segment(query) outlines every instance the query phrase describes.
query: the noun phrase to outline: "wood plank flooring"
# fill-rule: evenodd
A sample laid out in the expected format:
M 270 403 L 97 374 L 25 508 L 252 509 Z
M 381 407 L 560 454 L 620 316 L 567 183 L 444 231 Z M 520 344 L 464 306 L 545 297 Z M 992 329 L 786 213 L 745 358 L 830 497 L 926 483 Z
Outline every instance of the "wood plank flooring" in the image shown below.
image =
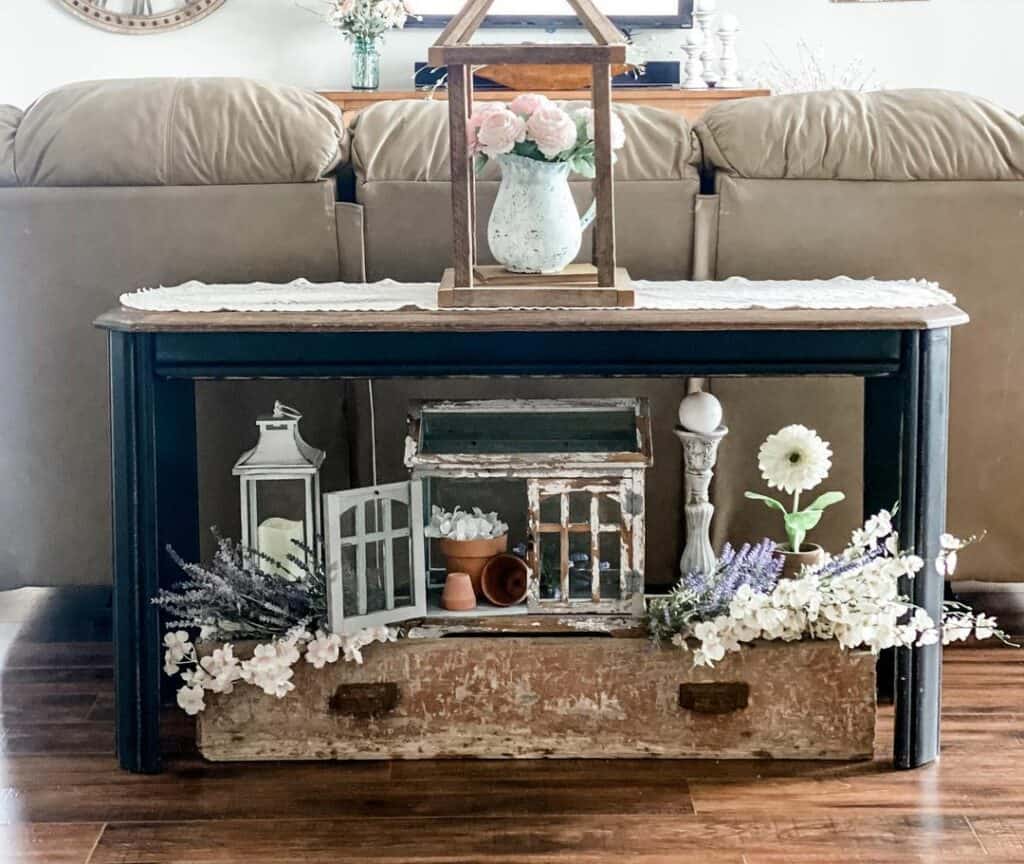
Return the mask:
M 4 594 L 0 596 L 0 864 L 265 864 L 339 862 L 528 864 L 609 862 L 723 864 L 978 862 L 1005 864 L 1024 860 L 1024 650 L 963 648 L 946 652 L 943 758 L 940 763 L 915 772 L 893 772 L 889 766 L 892 712 L 880 712 L 878 754 L 870 763 L 655 761 L 470 761 L 269 764 L 210 764 L 195 754 L 188 721 L 176 710 L 167 716 L 167 772 L 149 778 L 120 772 L 113 757 L 111 650 L 104 631 L 102 598 L 93 610 L 82 596 L 65 610 L 37 609 L 37 620 L 17 623 Z M 67 627 L 58 624 L 65 613 L 76 619 Z

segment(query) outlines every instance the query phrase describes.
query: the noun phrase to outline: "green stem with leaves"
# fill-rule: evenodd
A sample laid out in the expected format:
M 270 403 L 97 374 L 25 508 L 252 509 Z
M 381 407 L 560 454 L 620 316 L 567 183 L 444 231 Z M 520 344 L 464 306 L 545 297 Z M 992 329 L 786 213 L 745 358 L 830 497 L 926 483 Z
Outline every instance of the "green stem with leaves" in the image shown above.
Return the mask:
M 779 510 L 783 515 L 785 530 L 792 552 L 800 552 L 807 533 L 818 525 L 825 508 L 844 500 L 845 494 L 837 491 L 823 493 L 804 509 L 800 510 L 800 489 L 793 492 L 793 508 L 791 513 L 782 502 L 765 495 L 748 491 L 744 494 L 748 499 L 759 500 L 771 509 Z

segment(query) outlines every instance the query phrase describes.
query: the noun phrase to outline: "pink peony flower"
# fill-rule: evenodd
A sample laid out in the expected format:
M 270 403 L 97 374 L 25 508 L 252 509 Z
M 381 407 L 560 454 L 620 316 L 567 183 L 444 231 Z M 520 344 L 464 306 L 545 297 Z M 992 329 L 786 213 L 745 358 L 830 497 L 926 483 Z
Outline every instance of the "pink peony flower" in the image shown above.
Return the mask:
M 467 148 L 471 156 L 481 152 L 477 134 L 484 117 L 490 112 L 507 108 L 505 102 L 495 101 L 493 102 L 484 102 L 477 106 L 467 121 Z
M 514 113 L 527 116 L 531 115 L 540 108 L 551 104 L 549 99 L 542 94 L 524 93 L 517 96 L 510 104 L 509 109 Z
M 577 142 L 577 128 L 575 123 L 565 111 L 553 104 L 550 104 L 537 109 L 528 120 L 526 126 L 527 131 L 545 157 L 552 159 L 561 153 L 572 148 Z
M 507 109 L 503 108 L 487 111 L 483 116 L 477 130 L 477 140 L 478 150 L 490 157 L 511 152 L 516 144 L 525 140 L 526 125 L 521 118 Z
M 612 112 L 611 117 L 611 146 L 612 150 L 616 150 L 620 149 L 625 145 L 626 137 L 624 126 L 621 120 L 616 113 Z M 586 118 L 586 129 L 587 135 L 590 140 L 594 140 L 595 136 L 594 119 L 593 108 L 583 108 L 576 112 L 577 116 L 581 116 Z

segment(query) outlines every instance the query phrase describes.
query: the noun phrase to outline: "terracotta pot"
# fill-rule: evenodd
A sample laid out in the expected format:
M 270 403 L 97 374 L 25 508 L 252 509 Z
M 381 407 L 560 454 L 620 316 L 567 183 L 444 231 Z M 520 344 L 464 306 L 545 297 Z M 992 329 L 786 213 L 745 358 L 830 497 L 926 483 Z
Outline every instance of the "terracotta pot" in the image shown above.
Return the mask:
M 481 585 L 484 596 L 495 606 L 504 607 L 517 605 L 526 599 L 529 568 L 523 560 L 513 554 L 502 554 L 493 558 L 484 566 L 481 577 Z
M 449 572 L 447 576 L 441 597 L 441 608 L 452 611 L 467 611 L 476 608 L 476 595 L 469 574 L 458 572 Z
M 499 554 L 506 552 L 508 547 L 508 533 L 497 538 L 472 540 L 455 540 L 443 537 L 439 542 L 440 550 L 446 559 L 447 573 L 461 572 L 469 575 L 477 597 L 483 597 L 480 582 L 482 570 L 489 560 Z
M 788 545 L 779 545 L 776 549 L 776 553 L 783 556 L 784 563 L 781 578 L 795 578 L 799 576 L 800 572 L 805 565 L 818 565 L 824 561 L 825 553 L 820 545 L 804 543 L 801 552 L 789 551 Z

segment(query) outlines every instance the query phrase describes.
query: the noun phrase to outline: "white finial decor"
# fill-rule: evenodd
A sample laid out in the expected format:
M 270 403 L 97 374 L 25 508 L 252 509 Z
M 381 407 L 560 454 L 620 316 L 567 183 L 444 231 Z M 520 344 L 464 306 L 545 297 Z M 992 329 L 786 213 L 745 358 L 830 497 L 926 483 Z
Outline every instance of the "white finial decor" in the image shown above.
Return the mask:
M 703 66 L 701 58 L 704 41 L 704 35 L 698 26 L 694 26 L 687 34 L 683 46 L 687 58 L 685 67 L 686 79 L 682 85 L 682 89 L 707 89 L 707 83 L 704 79 L 703 72 Z
M 721 89 L 741 89 L 743 84 L 738 72 L 738 59 L 736 51 L 736 37 L 739 30 L 739 22 L 735 14 L 726 14 L 721 17 L 718 34 L 721 45 L 720 76 L 716 86 Z
M 714 29 L 714 22 L 717 12 L 717 0 L 696 0 L 694 11 L 694 17 L 704 37 L 702 56 L 703 74 L 704 79 L 709 87 L 716 85 L 719 75 L 718 39 Z
M 684 397 L 679 406 L 680 425 L 674 431 L 682 444 L 684 456 L 684 493 L 686 540 L 680 563 L 681 575 L 712 572 L 716 563 L 716 556 L 710 541 L 710 529 L 714 508 L 710 502 L 709 490 L 720 442 L 729 431 L 721 423 L 722 411 L 720 403 L 712 394 L 697 390 Z

